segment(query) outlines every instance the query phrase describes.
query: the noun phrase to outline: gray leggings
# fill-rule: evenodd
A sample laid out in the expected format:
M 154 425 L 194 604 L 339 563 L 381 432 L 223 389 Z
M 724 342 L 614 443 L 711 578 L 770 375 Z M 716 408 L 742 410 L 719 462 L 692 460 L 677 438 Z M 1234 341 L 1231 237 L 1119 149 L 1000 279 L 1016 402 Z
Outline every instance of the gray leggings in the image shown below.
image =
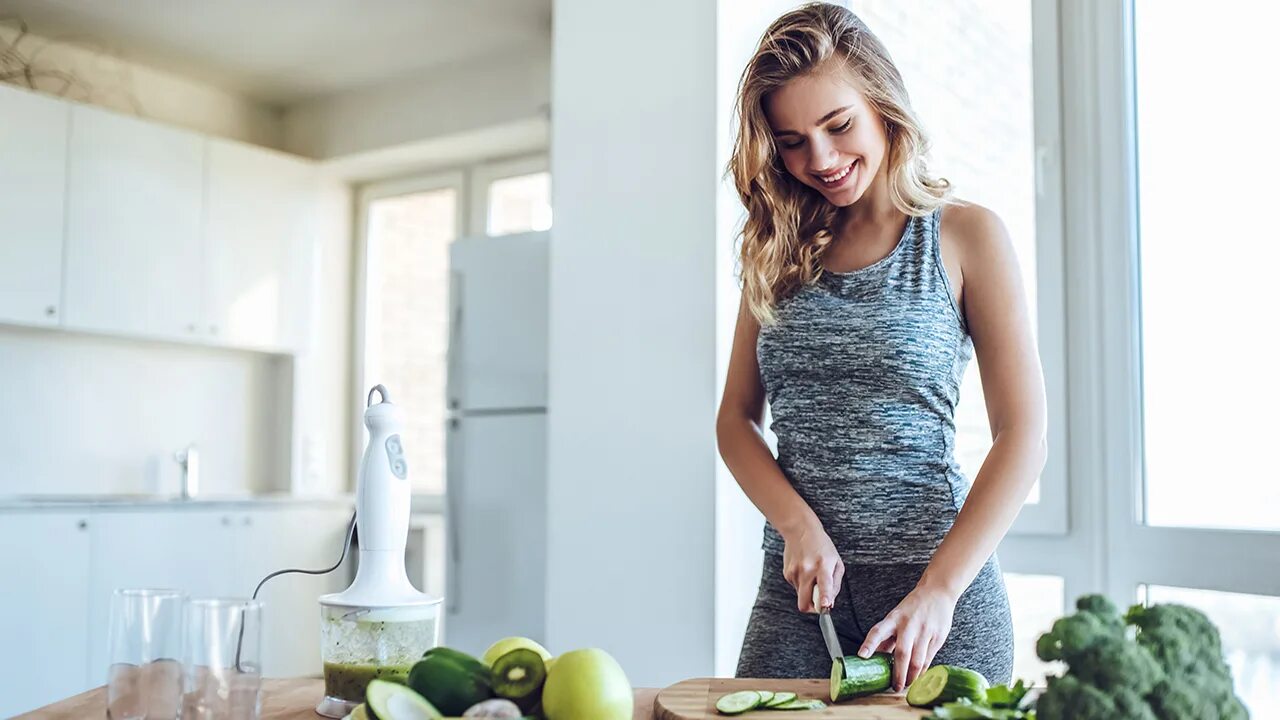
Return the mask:
M 758 595 L 749 621 L 736 673 L 738 677 L 777 678 L 827 678 L 832 665 L 814 614 L 801 613 L 797 607 L 797 593 L 782 575 L 782 556 L 766 552 Z M 997 559 L 993 555 L 958 599 L 949 636 L 931 663 L 958 665 L 979 671 L 993 684 L 1010 682 L 1013 659 L 1013 631 L 1007 595 Z M 845 576 L 831 615 L 845 655 L 855 655 L 872 626 L 884 618 L 914 587 L 926 568 L 924 564 L 846 565 Z

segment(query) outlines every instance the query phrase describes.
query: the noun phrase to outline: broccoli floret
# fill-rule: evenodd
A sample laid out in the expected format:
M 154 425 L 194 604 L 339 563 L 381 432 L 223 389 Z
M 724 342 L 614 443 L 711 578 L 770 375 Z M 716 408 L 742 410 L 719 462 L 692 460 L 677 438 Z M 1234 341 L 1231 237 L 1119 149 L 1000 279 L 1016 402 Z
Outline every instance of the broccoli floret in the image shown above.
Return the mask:
M 1065 660 L 1069 674 L 1048 679 L 1048 688 L 1035 704 L 1039 720 L 1095 720 L 1248 720 L 1248 713 L 1233 691 L 1231 673 L 1222 656 L 1221 640 L 1216 627 L 1202 612 L 1180 605 L 1133 606 L 1122 618 L 1107 597 L 1089 594 L 1076 601 L 1077 612 L 1060 619 L 1037 642 L 1037 655 L 1045 661 Z M 1130 623 L 1138 628 L 1132 637 L 1127 631 Z

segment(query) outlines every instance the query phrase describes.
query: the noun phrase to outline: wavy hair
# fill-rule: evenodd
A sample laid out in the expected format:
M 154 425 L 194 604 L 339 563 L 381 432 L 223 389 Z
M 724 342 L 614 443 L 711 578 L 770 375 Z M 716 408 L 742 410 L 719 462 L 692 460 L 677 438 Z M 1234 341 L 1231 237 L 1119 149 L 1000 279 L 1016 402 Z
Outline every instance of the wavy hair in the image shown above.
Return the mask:
M 741 232 L 740 262 L 744 296 L 751 311 L 762 325 L 774 324 L 778 302 L 822 276 L 821 258 L 831 245 L 839 209 L 814 190 L 793 177 L 783 164 L 763 108 L 768 95 L 792 79 L 844 67 L 886 127 L 889 194 L 894 206 L 906 214 L 920 216 L 950 202 L 950 183 L 928 173 L 925 160 L 929 142 L 911 107 L 901 75 L 883 44 L 852 11 L 832 3 L 812 2 L 782 15 L 766 30 L 740 79 L 735 108 L 737 133 L 728 168 L 748 215 Z

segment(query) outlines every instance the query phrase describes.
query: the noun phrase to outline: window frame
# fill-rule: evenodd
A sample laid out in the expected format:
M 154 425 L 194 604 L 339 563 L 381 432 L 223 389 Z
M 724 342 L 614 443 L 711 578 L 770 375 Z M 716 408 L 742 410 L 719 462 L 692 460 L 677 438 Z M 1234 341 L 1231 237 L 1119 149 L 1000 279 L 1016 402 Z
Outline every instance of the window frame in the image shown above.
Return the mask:
M 488 236 L 488 190 L 490 185 L 497 180 L 542 172 L 550 172 L 550 160 L 547 154 L 537 154 L 488 162 L 476 165 L 468 170 L 468 196 L 473 200 L 469 203 L 468 234 L 478 236 Z

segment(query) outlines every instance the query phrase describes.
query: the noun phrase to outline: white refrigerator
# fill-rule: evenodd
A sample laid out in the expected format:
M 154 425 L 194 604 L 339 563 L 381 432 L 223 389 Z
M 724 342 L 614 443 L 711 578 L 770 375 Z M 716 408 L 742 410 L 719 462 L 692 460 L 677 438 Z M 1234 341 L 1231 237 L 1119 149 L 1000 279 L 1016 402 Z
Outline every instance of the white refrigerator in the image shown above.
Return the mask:
M 549 252 L 549 233 L 542 232 L 496 237 L 463 238 L 452 243 L 451 254 L 446 461 L 446 613 L 442 626 L 443 644 L 478 655 L 498 638 L 517 635 L 544 642 L 546 584 L 546 442 Z

